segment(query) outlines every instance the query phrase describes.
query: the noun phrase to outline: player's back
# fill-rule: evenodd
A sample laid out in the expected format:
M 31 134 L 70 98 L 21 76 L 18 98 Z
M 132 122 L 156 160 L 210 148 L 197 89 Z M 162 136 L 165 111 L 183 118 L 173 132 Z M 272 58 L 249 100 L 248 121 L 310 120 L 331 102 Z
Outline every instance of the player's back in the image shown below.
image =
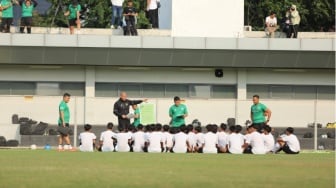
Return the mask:
M 180 132 L 176 134 L 173 137 L 174 144 L 173 151 L 175 153 L 186 153 L 187 151 L 187 145 L 188 135 L 184 134 L 186 133 Z
M 218 144 L 218 138 L 217 134 L 216 134 L 212 132 L 209 132 L 204 135 L 204 142 L 203 153 L 217 153 L 217 149 L 216 145 Z
M 158 131 L 155 131 L 149 134 L 148 135 L 147 141 L 149 144 L 148 148 L 148 152 L 160 152 L 162 151 L 161 146 L 161 142 L 163 142 L 162 135 L 162 133 Z
M 136 152 L 142 152 L 144 147 L 145 139 L 145 133 L 142 131 L 139 131 L 135 132 L 132 136 L 132 140 L 134 141 L 133 146 L 133 151 Z

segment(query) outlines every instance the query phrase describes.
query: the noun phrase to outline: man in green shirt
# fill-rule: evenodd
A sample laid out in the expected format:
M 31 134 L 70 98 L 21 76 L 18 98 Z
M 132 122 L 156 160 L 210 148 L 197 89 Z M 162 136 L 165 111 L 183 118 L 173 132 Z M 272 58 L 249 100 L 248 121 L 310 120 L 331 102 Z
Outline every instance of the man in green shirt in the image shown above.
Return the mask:
M 185 125 L 185 119 L 188 115 L 188 111 L 186 106 L 183 104 L 181 104 L 181 99 L 177 96 L 175 97 L 174 98 L 174 102 L 175 104 L 170 107 L 169 111 L 169 115 L 171 118 L 171 126 L 174 127 L 180 127 L 181 125 Z
M 133 126 L 137 127 L 140 123 L 140 108 L 139 110 L 138 105 L 133 105 L 132 107 L 134 111 L 134 119 Z
M 70 100 L 70 95 L 69 93 L 65 93 L 63 96 L 63 100 L 60 102 L 59 107 L 58 131 L 59 131 L 60 135 L 58 140 L 59 144 L 58 149 L 60 150 L 64 150 L 62 149 L 68 150 L 66 149 L 72 150 L 69 134 L 70 128 L 69 129 L 70 113 L 68 103 Z M 65 142 L 64 149 L 62 145 L 64 141 Z
M 9 33 L 10 31 L 10 27 L 13 21 L 13 5 L 19 3 L 15 0 L 1 0 L 0 3 L 1 4 L 0 11 L 2 11 L 2 21 L 0 27 L 0 32 Z
M 261 98 L 257 95 L 254 95 L 253 98 L 253 104 L 251 107 L 251 118 L 253 125 L 258 131 L 259 132 L 261 132 L 264 126 L 265 126 L 269 123 L 271 116 L 271 110 L 269 109 L 263 104 L 259 102 L 259 98 Z M 267 120 L 266 118 L 267 116 Z
M 68 16 L 69 22 L 70 34 L 74 34 L 74 26 L 77 26 L 77 30 L 79 33 L 80 27 L 80 15 L 81 7 L 77 0 L 73 0 L 72 2 L 73 3 L 69 5 L 68 10 L 66 13 L 63 14 L 66 16 Z

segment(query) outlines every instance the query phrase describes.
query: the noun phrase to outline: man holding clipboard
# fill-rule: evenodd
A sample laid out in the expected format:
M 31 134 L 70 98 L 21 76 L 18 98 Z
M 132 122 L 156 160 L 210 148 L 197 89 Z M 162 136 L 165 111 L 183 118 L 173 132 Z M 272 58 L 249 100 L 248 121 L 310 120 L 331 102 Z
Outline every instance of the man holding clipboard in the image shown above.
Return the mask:
M 181 99 L 177 96 L 175 96 L 174 99 L 174 105 L 171 106 L 169 110 L 169 115 L 171 118 L 171 123 L 170 123 L 172 127 L 179 127 L 183 125 L 185 125 L 185 119 L 188 115 L 188 111 L 186 105 L 182 104 L 181 103 Z

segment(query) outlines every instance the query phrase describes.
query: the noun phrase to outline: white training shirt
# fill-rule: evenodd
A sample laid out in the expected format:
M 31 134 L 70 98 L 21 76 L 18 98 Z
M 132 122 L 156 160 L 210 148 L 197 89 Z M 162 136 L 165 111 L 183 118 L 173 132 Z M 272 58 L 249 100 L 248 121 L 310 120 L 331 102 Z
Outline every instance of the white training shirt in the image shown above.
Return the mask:
M 162 134 L 163 140 L 164 148 L 172 148 L 173 146 L 173 135 L 171 133 L 167 132 L 163 132 Z
M 266 150 L 263 137 L 259 132 L 255 131 L 255 132 L 250 133 L 248 137 L 247 138 L 246 143 L 250 145 L 251 145 L 252 149 L 252 153 L 255 154 L 266 154 Z
M 218 146 L 221 148 L 225 148 L 227 144 L 228 134 L 223 131 L 219 132 L 217 132 L 218 138 Z
M 216 134 L 212 132 L 207 132 L 209 133 L 204 134 L 204 142 L 203 153 L 217 153 L 217 149 L 216 145 L 218 144 L 218 138 L 217 134 Z
M 286 136 L 285 136 L 281 139 L 286 142 L 289 147 L 291 151 L 295 152 L 299 152 L 300 150 L 300 144 L 298 139 L 296 135 L 291 134 Z
M 272 26 L 276 26 L 277 24 L 277 19 L 275 16 L 273 19 L 269 16 L 267 17 L 266 18 L 266 23 L 265 21 L 266 25 L 268 23 L 272 28 Z
M 186 133 L 180 132 L 174 135 L 173 136 L 174 145 L 173 150 L 174 153 L 186 153 L 187 151 L 187 145 L 188 135 L 184 134 Z
M 80 151 L 87 152 L 93 152 L 93 145 L 94 141 L 96 138 L 95 134 L 90 132 L 83 132 L 79 134 L 79 139 L 81 143 L 81 145 L 79 147 Z
M 267 134 L 262 134 L 263 138 L 266 151 L 267 152 L 268 152 L 272 151 L 275 145 L 275 141 L 273 136 L 270 132 L 269 134 L 265 135 Z
M 154 10 L 158 8 L 157 5 L 157 0 L 151 0 L 151 1 L 148 7 L 150 11 L 151 10 Z
M 193 132 L 189 132 L 187 136 L 187 139 L 189 143 L 189 146 L 193 148 L 196 146 L 196 134 Z
M 202 133 L 197 133 L 196 135 L 195 133 L 195 138 L 196 144 L 198 147 L 202 147 L 202 146 L 204 143 L 204 134 Z
M 124 1 L 125 0 L 111 0 L 112 5 L 117 6 L 121 6 L 122 8 Z
M 148 150 L 149 153 L 155 153 L 162 152 L 161 147 L 161 142 L 163 142 L 162 132 L 155 131 L 153 132 L 148 134 L 147 141 L 149 143 Z
M 117 140 L 117 143 L 116 148 L 115 148 L 117 152 L 128 152 L 130 151 L 129 142 L 130 138 L 131 140 L 131 134 L 123 132 L 117 134 L 113 137 Z
M 244 136 L 242 134 L 232 133 L 228 135 L 228 142 L 227 140 L 228 148 L 229 152 L 233 154 L 241 154 L 243 153 L 243 149 L 242 147 L 244 143 Z
M 112 137 L 114 137 L 116 133 L 114 133 L 114 132 L 110 130 L 105 130 L 107 131 L 102 132 L 100 137 L 100 141 L 104 142 L 102 144 L 102 152 L 107 152 L 114 151 L 114 148 L 113 141 Z
M 135 132 L 132 136 L 132 140 L 134 141 L 133 146 L 133 152 L 143 152 L 144 145 L 145 141 L 145 133 L 142 131 L 139 131 Z

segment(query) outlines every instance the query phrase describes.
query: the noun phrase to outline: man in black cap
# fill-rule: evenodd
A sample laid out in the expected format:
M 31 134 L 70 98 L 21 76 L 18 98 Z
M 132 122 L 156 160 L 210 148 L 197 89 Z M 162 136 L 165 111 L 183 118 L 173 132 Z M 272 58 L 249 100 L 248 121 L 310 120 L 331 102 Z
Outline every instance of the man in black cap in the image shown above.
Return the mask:
M 171 118 L 171 123 L 172 127 L 179 127 L 183 125 L 185 125 L 185 119 L 188 115 L 188 111 L 186 106 L 183 104 L 181 104 L 181 99 L 177 96 L 175 96 L 174 99 L 174 105 L 171 106 L 169 110 L 169 115 Z
M 129 111 L 130 106 L 142 103 L 147 101 L 147 99 L 141 100 L 131 100 L 127 99 L 127 95 L 126 92 L 121 92 L 120 95 L 120 99 L 114 103 L 114 113 L 118 118 L 118 126 L 121 128 L 126 129 L 128 130 L 131 124 L 130 122 Z

